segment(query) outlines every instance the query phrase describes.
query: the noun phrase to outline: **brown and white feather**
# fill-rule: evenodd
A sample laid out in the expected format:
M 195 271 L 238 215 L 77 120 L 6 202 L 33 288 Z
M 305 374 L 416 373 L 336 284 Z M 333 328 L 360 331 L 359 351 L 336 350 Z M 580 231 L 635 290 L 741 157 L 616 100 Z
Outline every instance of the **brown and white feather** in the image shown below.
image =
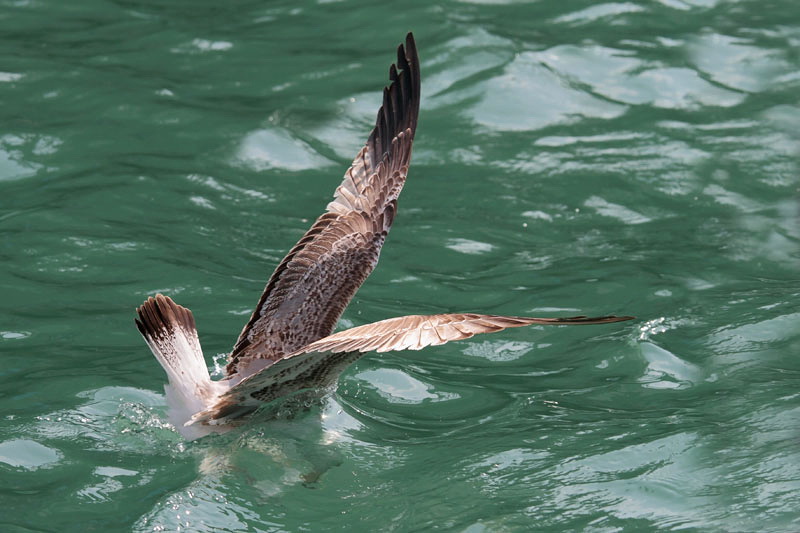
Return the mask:
M 247 366 L 260 359 L 254 369 L 278 360 L 306 345 L 330 334 L 352 297 L 377 264 L 381 248 L 391 227 L 395 215 L 398 196 L 405 182 L 418 116 L 420 96 L 419 62 L 413 37 L 410 33 L 398 50 L 397 63 L 390 68 L 390 86 L 384 89 L 382 106 L 367 142 L 353 161 L 325 212 L 284 258 L 271 277 L 250 319 L 241 333 L 230 355 L 226 371 L 229 376 L 249 374 Z
M 334 383 L 345 368 L 368 352 L 381 352 L 422 349 L 426 347 L 469 338 L 477 334 L 497 332 L 509 328 L 538 324 L 545 325 L 580 325 L 612 323 L 632 319 L 628 316 L 545 318 L 456 313 L 458 314 L 413 315 L 389 319 L 345 330 L 315 341 L 244 380 L 222 394 L 217 402 L 204 411 L 196 414 L 188 423 L 227 424 L 241 414 L 243 409 L 252 411 L 262 404 L 307 389 L 322 389 Z
M 165 390 L 169 411 L 169 419 L 184 437 L 192 439 L 213 432 L 207 428 L 197 427 L 185 427 L 192 415 L 214 404 L 222 393 L 230 388 L 230 383 L 211 380 L 205 362 L 196 329 L 194 318 L 190 310 L 177 304 L 171 299 L 161 294 L 147 299 L 137 310 L 136 325 L 152 352 L 167 374 L 169 383 L 165 386 Z
M 192 313 L 161 294 L 149 299 L 138 309 L 137 326 L 170 379 L 166 389 L 170 420 L 187 439 L 226 430 L 263 404 L 307 389 L 320 394 L 334 384 L 343 370 L 366 353 L 418 349 L 506 329 L 534 324 L 551 325 L 603 324 L 633 319 L 629 316 L 542 318 L 465 313 L 403 316 L 332 333 L 338 319 L 362 283 L 373 270 L 397 210 L 397 200 L 406 179 L 419 112 L 420 92 L 419 62 L 413 36 L 409 34 L 389 72 L 390 86 L 383 91 L 383 103 L 367 142 L 352 162 L 327 209 L 281 262 L 269 280 L 253 314 L 240 335 L 230 355 L 225 379 L 212 382 L 204 362 Z

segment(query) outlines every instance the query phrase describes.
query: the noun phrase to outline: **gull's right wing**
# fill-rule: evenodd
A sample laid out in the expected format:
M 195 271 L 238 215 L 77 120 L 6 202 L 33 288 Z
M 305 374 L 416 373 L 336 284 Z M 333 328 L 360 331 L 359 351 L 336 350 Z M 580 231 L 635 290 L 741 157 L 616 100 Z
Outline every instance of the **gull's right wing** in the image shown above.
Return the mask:
M 471 337 L 476 334 L 496 332 L 508 328 L 537 324 L 546 325 L 575 325 L 604 324 L 634 319 L 630 316 L 546 318 L 488 315 L 462 313 L 458 314 L 414 315 L 389 319 L 345 330 L 316 341 L 242 381 L 220 396 L 216 403 L 206 410 L 196 414 L 188 423 L 225 424 L 241 415 L 252 411 L 264 402 L 268 402 L 304 389 L 322 388 L 333 383 L 347 366 L 368 352 L 382 352 L 402 350 L 419 350 L 426 347 Z

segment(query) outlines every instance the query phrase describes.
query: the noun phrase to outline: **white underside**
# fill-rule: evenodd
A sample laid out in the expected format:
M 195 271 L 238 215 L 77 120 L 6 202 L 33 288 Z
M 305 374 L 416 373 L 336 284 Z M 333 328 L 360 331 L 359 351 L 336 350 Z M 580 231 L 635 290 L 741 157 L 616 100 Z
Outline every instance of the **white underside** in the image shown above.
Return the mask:
M 216 402 L 220 395 L 227 391 L 231 386 L 230 381 L 212 381 L 196 336 L 189 338 L 184 330 L 177 328 L 170 337 L 157 340 L 146 339 L 151 350 L 167 374 L 170 383 L 164 386 L 168 411 L 168 420 L 185 439 L 192 440 L 213 433 L 223 433 L 230 430 L 232 426 L 211 426 L 196 424 L 185 426 L 193 415 L 210 407 Z
M 222 393 L 230 387 L 218 382 L 214 382 L 209 379 L 205 389 L 218 389 L 210 394 L 206 393 L 187 396 L 185 393 L 187 384 L 183 383 L 174 387 L 172 383 L 165 385 L 165 395 L 168 408 L 168 420 L 185 439 L 192 440 L 214 433 L 219 434 L 231 430 L 234 426 L 212 426 L 200 424 L 184 425 L 191 419 L 193 415 L 210 407 Z

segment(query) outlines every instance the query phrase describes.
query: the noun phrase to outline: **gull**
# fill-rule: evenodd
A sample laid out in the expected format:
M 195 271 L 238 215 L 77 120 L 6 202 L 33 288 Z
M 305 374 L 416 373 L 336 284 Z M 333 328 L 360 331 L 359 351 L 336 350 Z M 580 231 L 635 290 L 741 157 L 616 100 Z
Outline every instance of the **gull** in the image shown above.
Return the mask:
M 573 325 L 604 324 L 633 319 L 629 316 L 542 318 L 469 313 L 401 316 L 332 333 L 343 311 L 375 266 L 397 210 L 397 200 L 407 176 L 420 105 L 420 78 L 419 61 L 414 37 L 410 32 L 397 50 L 397 61 L 389 69 L 390 85 L 383 90 L 383 102 L 365 146 L 358 152 L 326 210 L 278 265 L 228 357 L 224 379 L 211 380 L 204 358 L 192 313 L 161 293 L 147 299 L 137 310 L 136 326 L 169 378 L 165 388 L 169 420 L 187 440 L 230 430 L 262 405 L 283 398 L 310 393 L 320 395 L 333 386 L 344 369 L 368 352 L 415 350 L 514 327 L 530 325 Z

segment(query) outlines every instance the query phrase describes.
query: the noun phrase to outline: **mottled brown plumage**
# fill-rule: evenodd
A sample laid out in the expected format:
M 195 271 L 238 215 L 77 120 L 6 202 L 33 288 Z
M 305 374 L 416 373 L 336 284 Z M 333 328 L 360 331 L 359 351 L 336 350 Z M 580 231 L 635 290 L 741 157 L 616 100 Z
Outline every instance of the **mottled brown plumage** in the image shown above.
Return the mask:
M 383 104 L 377 115 L 376 124 L 364 146 L 353 161 L 327 210 L 282 261 L 270 279 L 249 321 L 243 330 L 230 356 L 227 368 L 228 375 L 235 374 L 241 364 L 257 359 L 275 361 L 311 342 L 330 334 L 348 303 L 377 263 L 381 249 L 393 221 L 399 194 L 405 182 L 418 115 L 420 96 L 419 62 L 413 36 L 409 33 L 405 45 L 398 48 L 397 63 L 390 68 L 391 85 L 383 90 Z
M 345 330 L 316 341 L 287 356 L 256 374 L 244 380 L 220 396 L 219 400 L 207 410 L 196 414 L 190 422 L 225 424 L 266 402 L 306 389 L 314 388 L 321 389 L 332 385 L 347 366 L 369 352 L 380 352 L 407 350 L 420 350 L 426 347 L 469 338 L 476 334 L 496 332 L 507 328 L 527 326 L 533 324 L 554 325 L 601 324 L 630 320 L 628 316 L 541 318 L 460 313 L 456 314 L 415 315 L 393 318 Z
M 370 136 L 350 167 L 326 210 L 279 264 L 231 352 L 223 381 L 211 381 L 204 363 L 191 312 L 161 294 L 149 299 L 138 310 L 137 326 L 168 375 L 167 398 L 170 405 L 170 419 L 186 437 L 193 438 L 230 424 L 265 403 L 308 389 L 322 390 L 333 384 L 346 367 L 369 351 L 415 350 L 484 333 L 533 324 L 566 325 L 611 323 L 633 318 L 610 316 L 599 317 L 535 318 L 461 313 L 393 318 L 332 334 L 339 317 L 365 279 L 373 270 L 396 213 L 398 197 L 406 179 L 417 122 L 420 98 L 419 62 L 413 37 L 410 33 L 398 50 L 397 63 L 389 69 L 391 85 L 383 91 L 383 103 Z

